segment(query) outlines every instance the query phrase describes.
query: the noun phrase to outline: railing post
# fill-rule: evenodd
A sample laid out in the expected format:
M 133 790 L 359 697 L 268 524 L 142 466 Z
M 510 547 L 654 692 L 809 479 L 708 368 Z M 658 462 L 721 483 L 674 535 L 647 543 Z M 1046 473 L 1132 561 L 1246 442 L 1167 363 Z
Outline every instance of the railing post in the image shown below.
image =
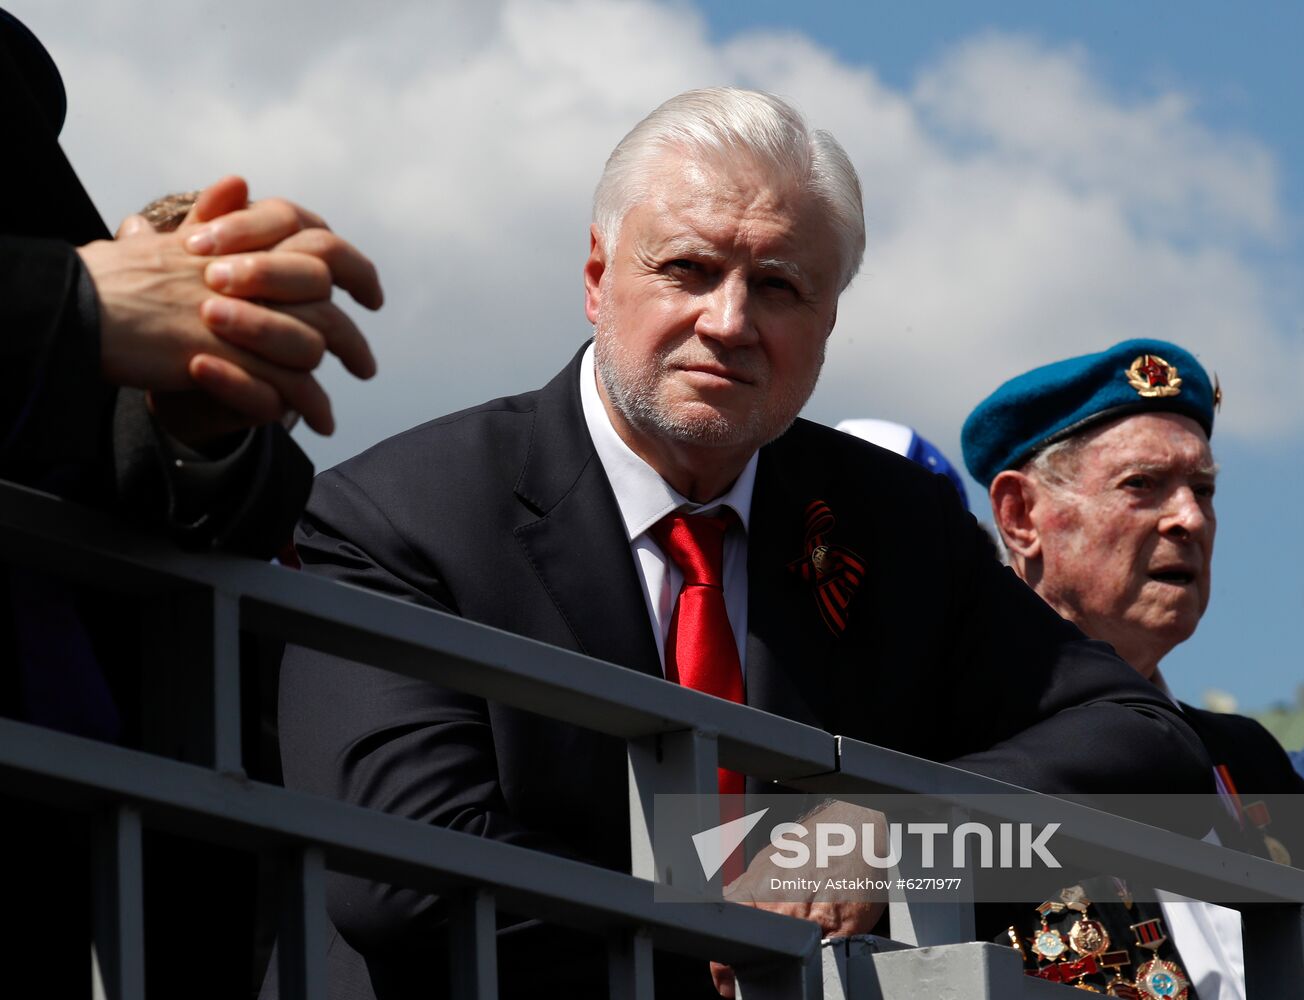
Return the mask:
M 653 951 L 651 940 L 640 930 L 614 936 L 608 943 L 608 970 L 610 1000 L 654 1000 Z
M 657 794 L 687 794 L 695 797 L 689 807 L 698 814 L 690 820 L 698 830 L 709 829 L 721 822 L 718 794 L 718 753 L 716 736 L 694 729 L 629 740 L 628 747 L 631 850 L 631 873 L 637 877 L 655 881 L 688 893 L 721 892 L 721 877 L 719 873 L 707 880 L 688 838 L 655 856 L 653 850 L 653 821 L 654 799 Z
M 925 902 L 911 897 L 914 890 L 897 887 L 898 878 L 933 877 L 938 872 L 925 869 L 913 838 L 905 838 L 901 863 L 889 872 L 889 916 L 893 940 L 918 946 L 962 943 L 972 941 L 975 935 L 974 903 L 962 899 Z M 951 858 L 946 859 L 945 870 L 958 872 L 963 881 L 962 889 L 970 892 L 974 890 L 973 879 L 974 867 L 967 854 L 964 868 L 951 868 Z M 970 817 L 966 810 L 955 808 L 948 811 L 946 829 L 956 831 Z M 952 843 L 949 836 L 941 850 L 951 851 Z
M 823 958 L 817 939 L 812 953 L 802 958 L 778 962 L 735 967 L 736 997 L 740 1000 L 824 1000 L 823 974 Z
M 279 930 L 277 943 L 279 994 L 282 1000 L 326 1000 L 326 956 L 327 928 L 326 924 L 323 857 L 320 848 L 308 846 L 293 851 L 279 861 L 281 895 Z
M 1301 989 L 1301 972 L 1304 968 L 1304 907 L 1299 905 L 1279 904 L 1248 906 L 1243 909 L 1243 933 L 1246 987 L 1246 995 L 1257 1000 L 1285 1000 L 1298 997 Z
M 220 589 L 187 589 L 173 595 L 157 626 L 145 634 L 150 643 L 145 681 L 148 690 L 147 707 L 155 706 L 145 720 L 145 750 L 214 768 L 221 773 L 242 775 L 240 672 L 240 617 L 239 598 Z
M 482 890 L 471 890 L 453 901 L 450 914 L 450 964 L 453 1000 L 497 1000 L 497 951 L 496 906 L 492 894 Z
M 139 813 L 129 806 L 116 805 L 96 815 L 94 822 L 93 870 L 94 884 L 94 941 L 105 997 L 109 1000 L 141 1000 L 145 990 L 141 826 Z
M 212 634 L 212 700 L 211 759 L 213 768 L 223 773 L 243 774 L 241 738 L 240 623 L 239 600 L 235 595 L 215 590 L 211 594 Z

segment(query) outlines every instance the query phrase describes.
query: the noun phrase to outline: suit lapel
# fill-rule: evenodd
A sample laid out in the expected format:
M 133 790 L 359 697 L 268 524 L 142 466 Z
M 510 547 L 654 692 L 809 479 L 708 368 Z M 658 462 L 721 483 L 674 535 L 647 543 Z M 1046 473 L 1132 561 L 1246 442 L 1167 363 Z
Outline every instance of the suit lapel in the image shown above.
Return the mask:
M 581 351 L 569 366 L 540 392 L 526 461 L 516 487 L 516 495 L 537 517 L 514 531 L 532 566 L 570 628 L 581 653 L 660 677 L 661 668 L 642 590 L 615 497 L 595 451 L 585 423 L 579 393 Z
M 832 725 L 834 705 L 828 679 L 838 643 L 820 618 L 812 589 L 787 567 L 804 554 L 804 508 L 819 488 L 795 471 L 804 465 L 784 446 L 792 432 L 761 451 L 750 517 L 748 560 L 748 634 L 746 650 L 746 684 L 748 704 L 825 730 Z

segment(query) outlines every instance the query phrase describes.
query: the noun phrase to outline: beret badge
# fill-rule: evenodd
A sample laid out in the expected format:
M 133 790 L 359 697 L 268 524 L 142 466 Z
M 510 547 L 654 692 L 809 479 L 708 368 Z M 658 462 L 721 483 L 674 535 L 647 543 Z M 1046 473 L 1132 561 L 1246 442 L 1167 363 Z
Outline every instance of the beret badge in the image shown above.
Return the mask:
M 1129 384 L 1143 398 L 1161 398 L 1180 395 L 1182 382 L 1176 367 L 1157 355 L 1147 353 L 1137 356 L 1125 372 Z

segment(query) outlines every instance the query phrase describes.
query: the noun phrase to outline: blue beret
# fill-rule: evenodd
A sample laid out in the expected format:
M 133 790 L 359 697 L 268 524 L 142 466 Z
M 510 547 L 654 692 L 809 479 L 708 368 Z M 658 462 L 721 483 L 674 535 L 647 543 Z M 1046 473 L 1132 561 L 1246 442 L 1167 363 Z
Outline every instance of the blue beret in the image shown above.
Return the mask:
M 1097 423 L 1132 413 L 1159 411 L 1173 412 L 1192 418 L 1211 436 L 1218 397 L 1208 374 L 1192 354 L 1174 344 L 1160 340 L 1136 339 L 1120 343 L 1098 353 L 1080 356 L 1039 367 L 1007 381 L 974 409 L 963 425 L 961 441 L 965 463 L 976 480 L 986 486 L 1003 470 L 1018 467 L 1044 446 L 1077 433 Z

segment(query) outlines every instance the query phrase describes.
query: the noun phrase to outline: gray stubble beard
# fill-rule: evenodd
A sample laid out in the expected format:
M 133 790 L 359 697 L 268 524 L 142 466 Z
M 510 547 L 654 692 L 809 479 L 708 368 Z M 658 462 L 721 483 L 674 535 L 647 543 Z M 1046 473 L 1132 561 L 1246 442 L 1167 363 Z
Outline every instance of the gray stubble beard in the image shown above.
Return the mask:
M 734 447 L 755 439 L 757 448 L 779 437 L 790 427 L 813 392 L 823 366 L 827 340 L 821 344 L 820 362 L 808 386 L 797 386 L 782 399 L 755 408 L 742 426 L 717 413 L 710 416 L 677 419 L 658 405 L 657 392 L 660 379 L 668 369 L 666 362 L 669 352 L 659 353 L 655 359 L 656 367 L 652 372 L 631 363 L 622 340 L 610 326 L 605 310 L 600 306 L 595 329 L 595 363 L 598 375 L 611 403 L 631 426 L 644 433 L 682 443 L 711 447 Z M 629 370 L 635 374 L 633 378 L 624 377 Z

